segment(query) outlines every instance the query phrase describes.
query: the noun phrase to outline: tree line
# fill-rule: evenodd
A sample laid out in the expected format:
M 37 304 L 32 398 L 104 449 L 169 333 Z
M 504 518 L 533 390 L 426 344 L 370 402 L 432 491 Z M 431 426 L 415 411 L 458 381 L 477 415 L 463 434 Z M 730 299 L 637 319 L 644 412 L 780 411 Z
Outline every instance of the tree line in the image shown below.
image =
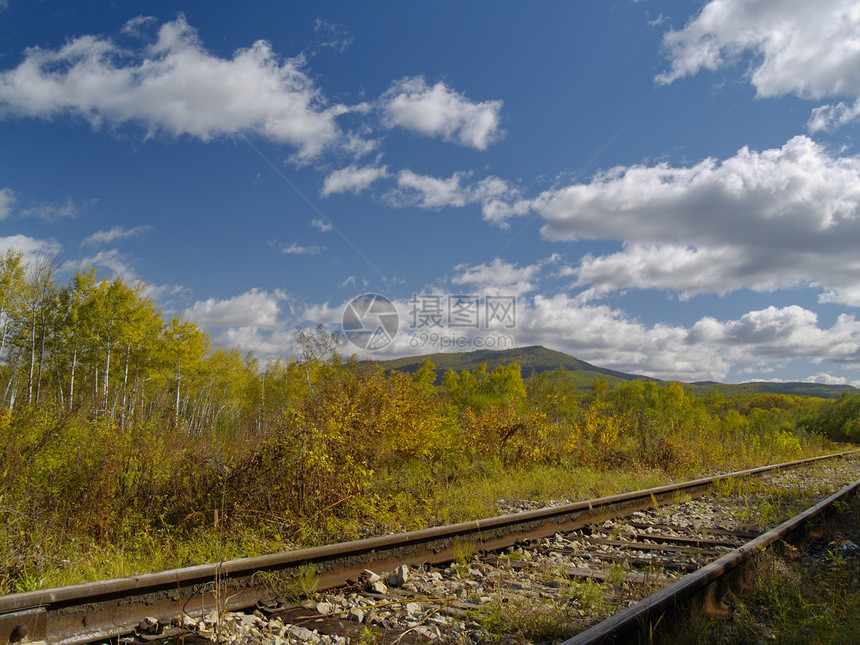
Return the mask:
M 115 421 L 122 429 L 134 418 L 140 419 L 160 415 L 174 425 L 184 425 L 195 431 L 222 418 L 237 419 L 243 401 L 235 388 L 256 375 L 258 366 L 253 357 L 213 348 L 209 336 L 194 324 L 174 316 L 167 319 L 146 294 L 143 284 L 129 284 L 120 277 L 99 279 L 92 267 L 78 272 L 63 286 L 56 283 L 57 265 L 52 259 L 43 256 L 28 264 L 20 251 L 8 250 L 0 259 L 0 374 L 3 404 L 11 411 L 20 406 L 52 408 L 67 411 L 86 408 L 95 416 Z

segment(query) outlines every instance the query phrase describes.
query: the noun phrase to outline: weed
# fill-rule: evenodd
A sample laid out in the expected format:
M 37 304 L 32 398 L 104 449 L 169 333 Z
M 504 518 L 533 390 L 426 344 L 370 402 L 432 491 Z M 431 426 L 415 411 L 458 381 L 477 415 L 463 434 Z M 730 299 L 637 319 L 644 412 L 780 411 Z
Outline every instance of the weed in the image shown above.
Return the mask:
M 319 580 L 316 567 L 313 563 L 307 563 L 300 566 L 293 577 L 285 577 L 277 572 L 261 571 L 254 573 L 254 579 L 268 588 L 275 595 L 292 602 L 298 602 L 315 596 Z
M 460 538 L 455 538 L 452 547 L 454 558 L 452 565 L 456 572 L 462 576 L 467 573 L 476 550 L 476 546 L 474 542 L 461 540 Z
M 571 581 L 564 594 L 582 611 L 588 614 L 602 610 L 605 602 L 604 595 L 606 587 L 591 579 L 585 579 L 581 581 Z
M 379 642 L 380 633 L 370 625 L 366 625 L 355 644 L 360 645 L 374 645 Z
M 508 638 L 515 636 L 534 642 L 552 641 L 568 637 L 576 630 L 575 623 L 582 624 L 586 611 L 569 603 L 563 604 L 551 603 L 539 598 L 529 598 L 515 596 L 510 598 L 497 598 L 483 608 L 481 613 L 476 617 L 487 631 L 497 639 Z
M 620 587 L 625 582 L 628 572 L 627 568 L 625 567 L 624 563 L 619 562 L 619 563 L 612 564 L 608 570 L 608 581 L 612 584 Z
M 291 582 L 292 597 L 295 599 L 304 598 L 312 598 L 315 596 L 319 582 L 316 567 L 313 563 L 306 563 L 299 567 L 296 575 Z
M 522 550 L 516 549 L 518 550 L 512 550 L 502 555 L 501 557 L 509 560 L 522 561 L 527 559 L 526 554 Z

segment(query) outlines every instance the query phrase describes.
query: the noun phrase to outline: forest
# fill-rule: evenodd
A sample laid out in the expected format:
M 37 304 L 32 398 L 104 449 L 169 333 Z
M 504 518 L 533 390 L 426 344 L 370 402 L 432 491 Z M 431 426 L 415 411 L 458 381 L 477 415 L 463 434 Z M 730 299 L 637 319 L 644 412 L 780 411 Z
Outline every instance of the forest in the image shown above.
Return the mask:
M 344 356 L 342 334 L 322 326 L 296 330 L 296 355 L 261 361 L 249 353 L 213 347 L 210 337 L 196 325 L 160 311 L 141 285 L 99 276 L 93 268 L 77 272 L 66 284 L 57 284 L 57 264 L 44 257 L 27 263 L 22 253 L 8 250 L 0 260 L 0 594 L 359 537 L 493 514 L 495 496 L 597 495 L 626 486 L 661 483 L 687 475 L 790 459 L 834 450 L 836 442 L 860 442 L 860 396 L 851 393 L 833 400 L 774 394 L 697 396 L 680 384 L 637 380 L 612 387 L 598 378 L 584 394 L 571 384 L 564 368 L 523 378 L 518 364 L 448 372 L 439 380 L 429 359 L 412 375 Z

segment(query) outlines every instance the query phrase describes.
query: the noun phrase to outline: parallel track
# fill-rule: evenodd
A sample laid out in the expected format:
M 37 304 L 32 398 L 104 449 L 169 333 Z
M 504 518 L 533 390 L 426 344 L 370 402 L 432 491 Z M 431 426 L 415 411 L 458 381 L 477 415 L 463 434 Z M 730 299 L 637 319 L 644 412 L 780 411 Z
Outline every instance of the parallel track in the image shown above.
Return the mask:
M 793 468 L 860 452 L 850 452 L 756 468 L 698 480 L 548 508 L 400 534 L 269 555 L 0 597 L 0 642 L 40 641 L 54 645 L 75 645 L 133 634 L 145 616 L 153 618 L 166 625 L 182 616 L 201 616 L 214 610 L 239 611 L 277 600 L 270 584 L 274 576 L 286 581 L 298 577 L 302 566 L 313 565 L 318 578 L 318 589 L 330 589 L 358 579 L 364 570 L 386 571 L 403 564 L 414 566 L 441 564 L 456 559 L 458 545 L 468 543 L 483 551 L 501 550 L 525 540 L 541 539 L 625 516 L 656 505 L 671 504 L 680 493 L 690 498 L 702 496 L 716 482 L 762 474 L 780 469 Z
M 712 600 L 720 588 L 725 589 L 732 586 L 734 576 L 742 575 L 742 567 L 751 559 L 776 543 L 805 528 L 808 523 L 829 509 L 835 501 L 844 500 L 860 492 L 860 479 L 790 519 L 648 597 L 635 605 L 615 614 L 610 618 L 565 641 L 562 645 L 604 645 L 612 643 L 647 642 L 649 628 L 660 624 L 668 614 L 677 618 L 692 607 Z M 699 597 L 696 605 L 690 602 L 693 597 Z

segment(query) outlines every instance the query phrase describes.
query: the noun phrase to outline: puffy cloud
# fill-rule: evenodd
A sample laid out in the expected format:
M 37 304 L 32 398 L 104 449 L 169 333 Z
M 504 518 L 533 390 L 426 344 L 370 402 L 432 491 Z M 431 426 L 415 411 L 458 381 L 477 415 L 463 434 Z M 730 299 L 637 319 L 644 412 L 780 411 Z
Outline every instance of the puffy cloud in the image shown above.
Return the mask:
M 677 245 L 645 246 L 631 243 L 618 253 L 596 257 L 590 254 L 583 257 L 577 268 L 565 267 L 560 274 L 576 276 L 575 284 L 579 286 L 594 285 L 592 295 L 598 296 L 622 288 L 679 290 L 682 300 L 701 293 L 717 293 L 721 295 L 746 287 L 761 292 L 797 286 L 804 276 L 796 275 L 790 262 L 786 262 L 782 272 L 774 272 L 774 266 L 746 256 L 740 248 L 726 247 L 699 249 Z
M 439 82 L 430 88 L 421 76 L 404 78 L 393 83 L 380 99 L 384 125 L 390 128 L 399 127 L 428 136 L 441 136 L 444 140 L 483 150 L 503 136 L 500 126 L 500 113 L 503 101 L 497 100 L 475 103 Z
M 56 256 L 62 251 L 62 247 L 59 243 L 52 239 L 45 240 L 33 238 L 20 234 L 10 236 L 0 237 L 0 253 L 4 253 L 10 250 L 14 250 L 22 252 L 26 262 L 30 262 L 41 256 Z
M 278 290 L 271 293 L 255 289 L 228 299 L 218 299 L 210 298 L 204 301 L 198 301 L 183 314 L 186 318 L 206 328 L 225 329 L 230 328 L 277 329 L 281 324 L 278 319 L 280 312 L 280 302 L 286 300 L 286 294 Z
M 684 327 L 660 324 L 649 327 L 633 319 L 623 312 L 603 305 L 585 305 L 566 295 L 560 294 L 552 297 L 536 296 L 531 304 L 518 307 L 516 334 L 517 343 L 521 345 L 539 344 L 554 348 L 599 366 L 666 379 L 676 379 L 688 381 L 724 378 L 731 368 L 730 362 L 704 344 L 690 345 L 686 342 L 688 332 Z
M 816 313 L 795 305 L 782 308 L 770 307 L 764 310 L 752 311 L 733 321 L 719 322 L 709 317 L 701 319 L 690 330 L 688 341 L 691 345 L 703 344 L 711 346 L 732 360 L 747 363 L 757 361 L 768 363 L 798 358 L 804 358 L 816 363 L 833 363 L 853 367 L 860 365 L 860 324 L 852 315 L 841 314 L 831 328 L 825 330 L 819 326 Z
M 121 277 L 126 283 L 135 283 L 141 280 L 129 257 L 122 253 L 117 249 L 98 251 L 95 255 L 86 257 L 78 261 L 69 260 L 63 266 L 64 269 L 71 271 L 81 271 L 88 267 L 92 267 L 98 269 L 106 270 L 116 277 Z
M 218 136 L 252 133 L 297 147 L 297 160 L 312 158 L 344 138 L 336 123 L 336 117 L 350 109 L 341 105 L 328 106 L 303 67 L 303 58 L 281 60 L 266 41 L 256 41 L 251 47 L 236 51 L 231 59 L 220 58 L 206 51 L 183 15 L 161 26 L 155 41 L 136 51 L 128 51 L 110 40 L 94 36 L 80 36 L 55 51 L 34 47 L 28 48 L 18 68 L 0 74 L 0 110 L 8 114 L 48 118 L 64 114 L 80 115 L 96 127 L 104 124 L 114 126 L 130 122 L 139 123 L 151 134 L 161 130 L 175 136 L 188 135 L 207 141 Z M 140 34 L 142 22 L 137 18 L 125 31 Z
M 121 278 L 127 283 L 141 286 L 144 294 L 162 307 L 166 307 L 171 304 L 174 296 L 187 297 L 191 292 L 186 286 L 165 284 L 159 285 L 144 282 L 140 277 L 137 270 L 134 266 L 134 260 L 117 249 L 101 250 L 94 255 L 77 260 L 67 260 L 61 265 L 62 270 L 71 272 L 82 271 L 93 268 L 100 272 L 106 271 L 113 276 Z
M 472 266 L 461 264 L 454 268 L 461 273 L 451 278 L 451 284 L 468 286 L 474 289 L 476 293 L 484 295 L 511 295 L 518 296 L 532 291 L 536 288 L 535 281 L 539 274 L 544 262 L 523 267 L 519 267 L 514 263 L 509 263 L 499 258 L 494 258 L 491 262 Z
M 812 134 L 821 131 L 834 131 L 840 127 L 860 118 L 860 98 L 851 107 L 843 102 L 833 105 L 830 104 L 813 109 L 812 114 L 807 124 L 807 128 Z
M 825 372 L 817 372 L 817 373 L 803 380 L 804 382 L 825 384 L 828 385 L 843 385 L 848 384 L 846 377 L 837 377 Z
M 711 0 L 681 31 L 668 31 L 663 40 L 672 68 L 656 77 L 658 83 L 667 84 L 703 69 L 715 70 L 736 61 L 744 52 L 752 55 L 749 77 L 760 98 L 790 94 L 813 99 L 829 96 L 860 93 L 860 8 L 854 0 L 819 0 L 815 2 L 804 0 Z
M 577 285 L 593 284 L 602 292 L 626 287 L 675 289 L 690 294 L 710 292 L 725 293 L 744 287 L 764 291 L 801 284 L 822 288 L 822 300 L 860 306 L 860 264 L 855 249 L 860 236 L 860 159 L 837 156 L 805 136 L 797 136 L 780 148 L 758 152 L 743 148 L 736 155 L 721 162 L 709 158 L 691 167 L 672 167 L 667 164 L 620 167 L 601 174 L 588 183 L 572 185 L 556 193 L 547 192 L 531 202 L 531 207 L 546 219 L 541 233 L 549 240 L 607 239 L 626 243 L 621 252 L 603 257 L 585 256 L 578 267 L 566 269 L 567 274 L 577 276 Z
M 215 342 L 219 345 L 226 347 L 237 348 L 243 351 L 249 351 L 263 357 L 286 356 L 292 354 L 295 343 L 294 333 L 281 329 L 269 332 L 260 329 L 254 326 L 245 326 L 226 329 L 215 337 Z
M 440 208 L 446 206 L 463 206 L 469 201 L 468 190 L 460 184 L 467 173 L 458 172 L 446 179 L 420 175 L 409 170 L 402 170 L 398 176 L 398 192 L 389 194 L 389 201 L 396 205 L 405 205 L 411 203 L 426 208 Z
M 107 244 L 118 240 L 136 237 L 152 230 L 152 226 L 147 225 L 145 226 L 140 226 L 129 229 L 120 226 L 116 226 L 106 231 L 97 231 L 86 238 L 81 242 L 81 246 L 90 245 Z
M 332 194 L 347 192 L 358 194 L 369 187 L 372 183 L 381 178 L 388 176 L 387 167 L 365 166 L 361 167 L 354 165 L 333 172 L 325 178 L 321 196 L 326 197 Z
M 387 202 L 394 206 L 416 206 L 429 209 L 437 209 L 450 206 L 461 207 L 473 203 L 481 203 L 485 219 L 491 219 L 493 215 L 488 212 L 496 208 L 498 204 L 516 199 L 518 193 L 503 180 L 497 177 L 491 176 L 472 184 L 467 183 L 470 173 L 456 171 L 450 178 L 440 178 L 417 174 L 409 170 L 401 170 L 397 177 L 397 188 L 386 195 Z
M 0 221 L 4 220 L 11 214 L 13 206 L 16 200 L 14 192 L 8 188 L 0 189 Z

